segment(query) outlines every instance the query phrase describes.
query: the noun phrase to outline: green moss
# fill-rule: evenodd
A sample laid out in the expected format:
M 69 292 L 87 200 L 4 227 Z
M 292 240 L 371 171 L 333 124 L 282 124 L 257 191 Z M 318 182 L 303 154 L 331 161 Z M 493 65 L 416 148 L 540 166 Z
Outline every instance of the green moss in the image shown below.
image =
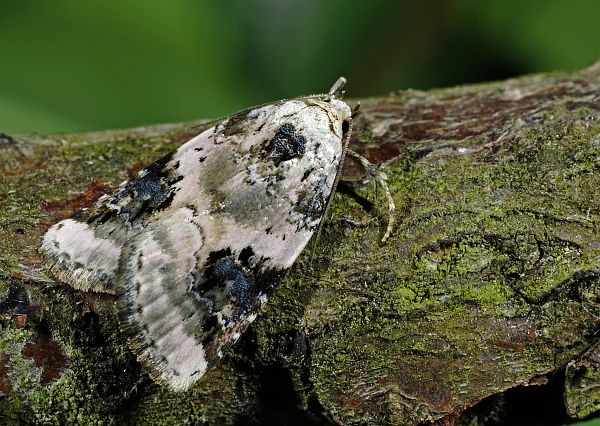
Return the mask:
M 123 338 L 118 334 L 116 324 L 109 319 L 101 326 L 102 338 L 95 343 L 90 341 L 81 342 L 73 336 L 73 330 L 68 334 L 68 327 L 58 328 L 56 339 L 65 347 L 69 361 L 69 370 L 55 383 L 48 386 L 28 387 L 28 404 L 32 410 L 32 417 L 36 424 L 90 424 L 107 425 L 119 423 L 119 417 L 115 409 L 129 397 L 139 378 L 140 368 L 127 349 Z
M 600 392 L 597 385 L 600 378 L 600 369 L 598 365 L 594 360 L 598 355 L 599 347 L 595 345 L 580 359 L 574 361 L 568 365 L 566 372 L 565 401 L 569 415 L 575 418 L 582 419 L 588 417 L 600 409 Z
M 569 281 L 581 271 L 596 270 L 600 244 L 598 233 L 597 169 L 598 147 L 588 142 L 599 136 L 597 127 L 583 131 L 572 123 L 577 119 L 558 111 L 545 118 L 553 124 L 528 129 L 509 140 L 496 162 L 481 161 L 471 156 L 447 155 L 413 164 L 408 159 L 386 170 L 399 213 L 395 234 L 386 246 L 377 246 L 377 224 L 347 232 L 343 245 L 323 253 L 329 269 L 317 278 L 322 289 L 307 308 L 312 315 L 308 325 L 313 345 L 312 377 L 318 396 L 326 406 L 347 407 L 339 395 L 368 393 L 367 389 L 387 388 L 376 373 L 383 368 L 386 377 L 396 377 L 395 382 L 406 383 L 405 392 L 426 396 L 428 392 L 418 392 L 423 383 L 440 383 L 439 388 L 451 390 L 444 398 L 459 404 L 478 398 L 482 388 L 498 389 L 548 370 L 555 363 L 555 348 L 546 346 L 547 339 L 561 346 L 565 360 L 585 345 L 575 337 L 588 329 L 580 302 L 567 309 L 564 302 L 568 297 Z M 362 398 L 362 412 L 336 413 L 343 418 L 368 420 L 378 405 Z M 337 200 L 333 207 L 335 214 L 352 214 L 352 201 Z M 541 300 L 557 301 L 538 310 L 535 306 Z M 543 339 L 531 337 L 541 328 L 549 334 Z M 375 199 L 371 188 L 362 193 L 366 199 Z M 353 218 L 369 216 L 355 207 Z M 494 360 L 479 359 L 482 353 Z
M 5 324 L 0 323 L 0 353 L 3 357 L 5 366 L 8 370 L 8 377 L 10 380 L 13 391 L 3 401 L 1 398 L 2 418 L 6 417 L 7 421 L 17 424 L 27 418 L 30 412 L 30 408 L 26 401 L 29 389 L 38 387 L 40 379 L 40 369 L 33 364 L 33 360 L 22 356 L 21 353 L 25 345 L 32 335 L 31 331 L 19 329 L 15 329 Z
M 52 425 L 65 424 L 108 425 L 115 424 L 115 419 L 113 415 L 109 415 L 98 413 L 94 406 L 94 401 L 90 399 L 90 395 L 81 387 L 81 383 L 70 375 L 63 377 L 60 382 L 47 389 L 41 390 L 32 394 L 30 398 L 30 402 L 32 406 L 33 413 L 32 417 L 36 424 L 45 424 Z

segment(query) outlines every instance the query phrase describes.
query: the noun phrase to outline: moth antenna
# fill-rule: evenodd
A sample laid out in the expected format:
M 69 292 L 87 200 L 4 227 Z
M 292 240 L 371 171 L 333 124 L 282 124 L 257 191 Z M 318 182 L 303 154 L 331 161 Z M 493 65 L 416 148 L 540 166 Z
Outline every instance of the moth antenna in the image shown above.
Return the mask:
M 329 91 L 328 94 L 332 96 L 333 97 L 342 97 L 344 92 L 342 90 L 345 85 L 347 81 L 345 77 L 340 76 L 336 81 Z
M 395 223 L 395 203 L 388 185 L 386 174 L 383 172 L 376 166 L 363 156 L 352 150 L 348 149 L 347 154 L 357 159 L 362 165 L 366 173 L 378 183 L 382 188 L 387 200 L 388 208 L 388 222 L 386 230 L 381 240 L 381 243 L 385 243 L 387 239 L 391 236 Z

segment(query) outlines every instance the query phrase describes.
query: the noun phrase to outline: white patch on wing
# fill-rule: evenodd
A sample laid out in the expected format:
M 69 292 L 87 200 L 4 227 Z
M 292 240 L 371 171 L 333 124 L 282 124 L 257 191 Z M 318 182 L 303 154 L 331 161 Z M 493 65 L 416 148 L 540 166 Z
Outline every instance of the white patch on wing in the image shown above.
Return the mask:
M 78 289 L 114 292 L 114 288 L 107 288 L 101 284 L 111 282 L 113 284 L 121 249 L 110 240 L 97 238 L 93 228 L 86 224 L 72 219 L 66 219 L 52 226 L 43 237 L 42 248 L 49 256 L 54 265 L 50 268 L 58 274 L 60 279 L 68 282 Z

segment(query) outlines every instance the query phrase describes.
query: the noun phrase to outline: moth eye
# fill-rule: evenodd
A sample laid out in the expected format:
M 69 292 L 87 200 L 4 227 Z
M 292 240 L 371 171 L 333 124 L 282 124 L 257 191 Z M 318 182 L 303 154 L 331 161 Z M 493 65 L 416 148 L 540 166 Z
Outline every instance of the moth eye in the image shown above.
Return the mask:
M 296 132 L 295 127 L 289 123 L 284 123 L 278 130 L 273 138 L 269 142 L 266 149 L 270 150 L 275 159 L 277 165 L 281 162 L 300 157 L 305 154 L 305 138 Z
M 346 135 L 348 132 L 350 128 L 350 124 L 348 120 L 344 120 L 342 123 L 342 129 L 343 135 Z

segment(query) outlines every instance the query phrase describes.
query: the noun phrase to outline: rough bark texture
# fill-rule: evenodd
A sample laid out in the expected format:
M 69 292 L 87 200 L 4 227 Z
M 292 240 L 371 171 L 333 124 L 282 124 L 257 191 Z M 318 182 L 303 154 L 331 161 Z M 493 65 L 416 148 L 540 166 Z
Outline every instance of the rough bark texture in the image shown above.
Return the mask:
M 51 225 L 115 187 L 145 165 L 177 147 L 190 136 L 190 123 L 86 134 L 12 137 L 0 135 L 0 415 L 3 424 L 29 422 L 53 424 L 118 424 L 123 422 L 236 424 L 250 421 L 313 424 L 336 422 L 347 424 L 485 423 L 514 417 L 516 399 L 527 406 L 524 414 L 558 423 L 588 416 L 600 410 L 598 329 L 600 322 L 600 70 L 600 64 L 576 73 L 536 75 L 500 82 L 424 92 L 404 91 L 362 101 L 352 140 L 353 148 L 384 167 L 398 208 L 395 232 L 386 245 L 378 243 L 385 228 L 385 202 L 373 185 L 341 184 L 311 263 L 307 249 L 258 319 L 226 359 L 187 394 L 171 393 L 150 382 L 118 331 L 112 297 L 74 291 L 46 276 L 38 250 L 41 235 Z M 344 175 L 353 180 L 362 175 L 359 166 L 348 162 Z M 534 411 L 541 391 L 545 403 L 543 411 Z

